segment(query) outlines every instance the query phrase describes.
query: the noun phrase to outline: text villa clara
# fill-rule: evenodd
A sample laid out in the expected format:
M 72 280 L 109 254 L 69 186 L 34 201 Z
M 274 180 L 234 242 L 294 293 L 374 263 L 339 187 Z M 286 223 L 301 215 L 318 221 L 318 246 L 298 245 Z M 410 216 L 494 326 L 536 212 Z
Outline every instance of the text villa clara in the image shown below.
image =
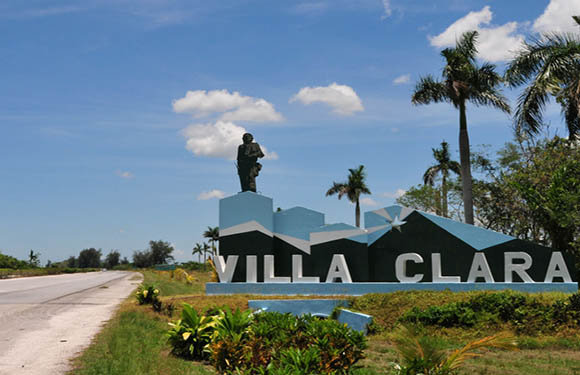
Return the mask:
M 302 270 L 302 255 L 292 255 L 292 277 L 284 276 L 275 276 L 274 263 L 274 255 L 264 255 L 264 283 L 319 283 L 321 279 L 317 276 L 304 276 Z M 511 283 L 515 273 L 525 284 L 534 282 L 527 272 L 532 265 L 532 258 L 527 252 L 504 252 L 504 282 Z M 420 273 L 409 275 L 407 268 L 408 263 L 424 263 L 423 257 L 416 253 L 403 253 L 396 258 L 395 265 L 395 277 L 401 283 L 417 283 L 423 281 L 424 275 Z M 546 268 L 544 283 L 552 283 L 557 279 L 569 284 L 572 279 L 561 252 L 553 252 Z M 470 268 L 466 282 L 471 283 L 481 280 L 487 283 L 494 283 L 495 281 L 484 253 L 475 253 Z M 340 282 L 345 283 L 353 283 L 345 256 L 341 254 L 334 254 L 328 268 L 326 283 Z M 231 282 L 239 259 L 239 255 L 229 255 L 226 262 L 223 256 L 215 256 L 214 260 L 220 283 L 227 283 Z M 441 253 L 431 253 L 431 261 L 432 283 L 461 283 L 461 277 L 442 274 Z M 257 256 L 249 254 L 246 258 L 246 283 L 257 283 Z

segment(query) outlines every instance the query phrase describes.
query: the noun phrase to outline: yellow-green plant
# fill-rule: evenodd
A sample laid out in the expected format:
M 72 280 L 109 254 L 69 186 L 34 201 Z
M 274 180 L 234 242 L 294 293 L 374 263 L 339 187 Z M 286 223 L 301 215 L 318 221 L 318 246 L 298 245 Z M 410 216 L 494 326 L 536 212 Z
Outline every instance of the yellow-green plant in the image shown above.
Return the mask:
M 414 329 L 406 326 L 401 326 L 395 331 L 394 340 L 396 349 L 399 354 L 400 364 L 393 364 L 398 375 L 451 375 L 456 373 L 468 359 L 480 356 L 486 351 L 491 348 L 495 348 L 509 350 L 517 350 L 517 345 L 513 335 L 507 332 L 503 332 L 474 341 L 469 343 L 462 348 L 456 350 L 448 354 L 444 351 L 436 348 L 433 341 L 428 337 L 419 335 Z
M 140 305 L 147 304 L 154 304 L 159 303 L 159 290 L 155 286 L 151 285 L 147 286 L 141 285 L 138 289 L 136 293 L 136 299 Z
M 182 318 L 174 323 L 168 323 L 171 327 L 167 334 L 169 338 L 169 342 L 172 348 L 172 353 L 178 356 L 190 359 L 207 359 L 210 353 L 209 346 L 212 340 L 217 322 L 217 317 L 198 315 L 194 308 L 187 303 L 183 303 Z

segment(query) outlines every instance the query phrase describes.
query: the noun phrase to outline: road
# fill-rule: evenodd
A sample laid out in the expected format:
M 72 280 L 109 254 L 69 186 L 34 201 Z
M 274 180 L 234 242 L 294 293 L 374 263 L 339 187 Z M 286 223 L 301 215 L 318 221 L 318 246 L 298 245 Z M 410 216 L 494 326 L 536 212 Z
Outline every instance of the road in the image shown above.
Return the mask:
M 0 374 L 12 375 L 17 374 L 43 375 L 62 374 L 69 369 L 69 360 L 86 347 L 105 322 L 110 318 L 118 305 L 134 290 L 141 280 L 141 274 L 126 272 L 108 271 L 98 272 L 0 280 Z

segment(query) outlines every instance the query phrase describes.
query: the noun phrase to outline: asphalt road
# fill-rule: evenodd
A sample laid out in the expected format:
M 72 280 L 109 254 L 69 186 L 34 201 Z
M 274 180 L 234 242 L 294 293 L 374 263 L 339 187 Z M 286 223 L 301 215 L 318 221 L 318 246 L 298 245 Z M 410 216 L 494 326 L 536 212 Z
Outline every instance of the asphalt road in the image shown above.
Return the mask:
M 140 283 L 141 275 L 136 273 L 109 271 L 88 273 L 0 280 L 0 374 L 48 374 L 61 374 L 70 369 L 69 360 L 86 347 L 105 322 L 110 318 L 115 309 L 136 287 Z

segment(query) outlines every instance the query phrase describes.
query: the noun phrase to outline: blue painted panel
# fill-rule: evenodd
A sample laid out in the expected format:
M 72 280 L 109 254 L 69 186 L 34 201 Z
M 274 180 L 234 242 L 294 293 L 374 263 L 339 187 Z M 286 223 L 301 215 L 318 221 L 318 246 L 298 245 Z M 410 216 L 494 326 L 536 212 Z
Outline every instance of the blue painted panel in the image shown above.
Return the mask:
M 390 206 L 385 208 L 385 209 L 393 219 L 397 216 L 400 218 L 401 210 L 402 212 L 402 208 L 401 206 L 393 205 L 395 206 Z
M 437 284 L 429 283 L 384 283 L 375 282 L 371 283 L 303 283 L 256 283 L 252 284 L 246 283 L 206 283 L 206 295 L 235 294 L 276 295 L 362 295 L 370 293 L 388 293 L 409 290 L 427 290 L 440 291 L 448 289 L 452 291 L 493 290 L 515 290 L 525 292 L 542 292 L 555 291 L 569 293 L 578 292 L 578 283 L 441 283 Z
M 226 229 L 239 224 L 245 223 L 249 221 L 256 221 L 270 231 L 274 232 L 273 215 L 273 203 L 272 199 L 252 192 L 243 192 L 232 196 L 224 198 L 219 201 L 219 229 Z
M 389 224 L 389 221 L 384 217 L 377 214 L 373 212 L 365 212 L 364 215 L 365 228 L 367 229 L 378 226 Z
M 310 232 L 317 231 L 319 227 L 324 226 L 325 223 L 324 214 L 319 212 L 301 207 L 296 207 L 289 209 L 274 213 L 274 232 L 298 238 L 309 241 L 310 237 Z
M 507 242 L 515 239 L 515 238 L 504 234 L 456 221 L 438 216 L 418 211 L 417 212 L 445 230 L 477 250 L 481 250 Z
M 314 231 L 312 232 L 321 232 L 338 231 L 347 230 L 360 229 L 356 227 L 345 223 L 333 223 L 335 224 L 330 224 L 322 226 L 318 228 Z
M 366 314 L 349 311 L 350 310 L 341 309 L 337 319 L 339 322 L 347 324 L 351 328 L 360 332 L 362 332 L 366 335 L 368 332 L 368 325 L 372 323 L 372 316 Z
M 365 245 L 368 241 L 368 234 L 363 234 L 361 235 L 355 236 L 347 238 L 349 240 L 361 243 L 365 243 Z
M 347 306 L 348 302 L 345 300 L 323 299 L 308 299 L 306 300 L 249 300 L 248 303 L 249 308 L 257 310 L 274 311 L 282 313 L 290 313 L 296 316 L 307 314 L 322 316 L 330 316 L 336 306 Z

